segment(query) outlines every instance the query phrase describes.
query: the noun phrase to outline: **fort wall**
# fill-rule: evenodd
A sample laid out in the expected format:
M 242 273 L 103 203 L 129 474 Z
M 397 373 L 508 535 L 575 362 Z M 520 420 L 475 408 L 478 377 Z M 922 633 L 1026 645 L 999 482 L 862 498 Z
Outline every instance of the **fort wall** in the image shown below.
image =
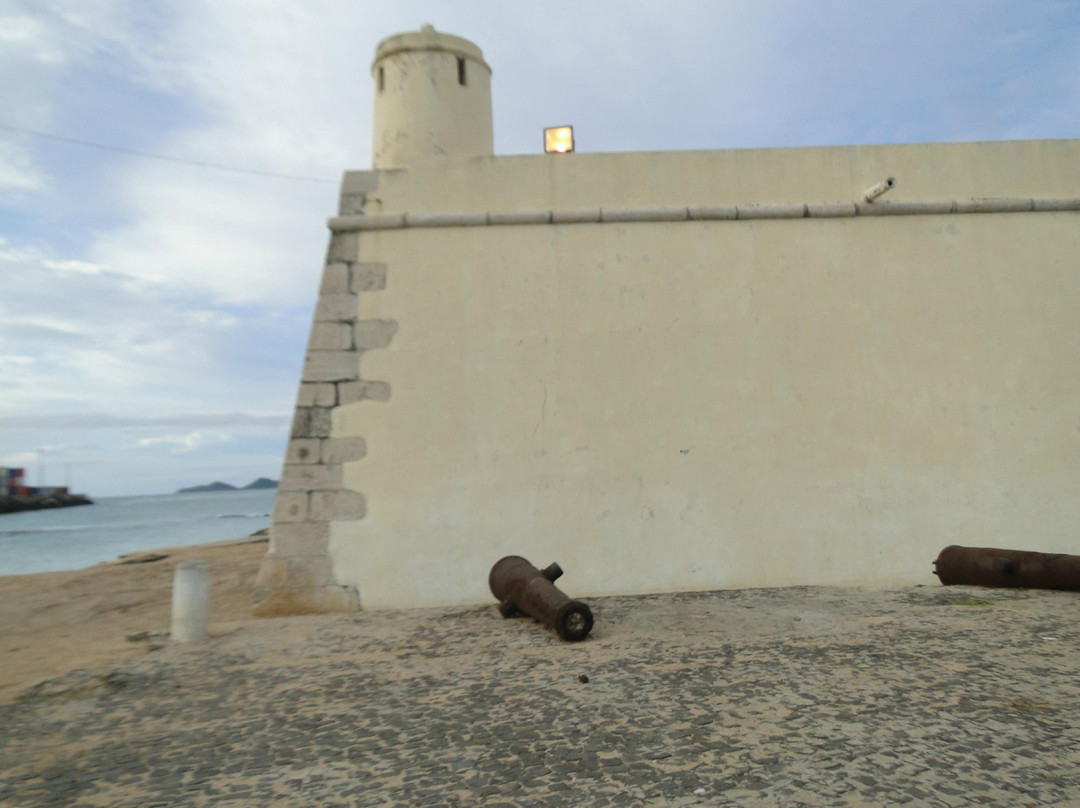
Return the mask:
M 300 396 L 320 432 L 294 438 L 365 448 L 330 465 L 318 482 L 286 466 L 279 507 L 296 486 L 306 509 L 281 536 L 318 530 L 320 580 L 371 608 L 482 602 L 490 564 L 508 552 L 559 563 L 571 573 L 575 595 L 832 583 L 931 583 L 930 561 L 951 542 L 1060 552 L 1074 549 L 1080 504 L 1072 494 L 1080 478 L 1080 360 L 1080 278 L 1077 274 L 1080 142 L 1059 141 L 717 152 L 450 159 L 401 170 L 347 174 L 342 195 L 352 213 L 334 218 L 328 274 L 353 273 L 323 288 Z M 898 181 L 887 199 L 867 204 L 860 191 L 887 174 Z M 271 554 L 289 554 L 275 538 Z

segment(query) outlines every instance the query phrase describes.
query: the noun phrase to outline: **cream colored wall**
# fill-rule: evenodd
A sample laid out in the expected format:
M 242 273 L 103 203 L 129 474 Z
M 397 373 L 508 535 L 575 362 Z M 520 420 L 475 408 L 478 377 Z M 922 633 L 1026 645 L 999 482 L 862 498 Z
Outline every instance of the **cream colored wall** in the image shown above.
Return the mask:
M 487 572 L 500 555 L 518 553 L 541 565 L 556 559 L 568 573 L 560 584 L 573 595 L 827 583 L 933 583 L 930 566 L 939 549 L 952 543 L 1080 553 L 1080 316 L 1080 229 L 1076 212 L 816 219 L 404 229 L 360 233 L 357 260 L 386 264 L 386 290 L 360 298 L 358 318 L 393 319 L 399 327 L 392 343 L 361 358 L 361 376 L 390 383 L 389 402 L 360 401 L 333 410 L 333 435 L 365 437 L 368 456 L 344 466 L 345 485 L 366 495 L 366 518 L 330 525 L 334 579 L 358 588 L 364 608 L 488 601 Z M 1080 195 L 1080 143 L 1072 141 L 640 155 L 595 155 L 450 161 L 416 171 L 382 172 L 367 213 L 846 200 L 888 174 L 900 180 L 890 199 Z

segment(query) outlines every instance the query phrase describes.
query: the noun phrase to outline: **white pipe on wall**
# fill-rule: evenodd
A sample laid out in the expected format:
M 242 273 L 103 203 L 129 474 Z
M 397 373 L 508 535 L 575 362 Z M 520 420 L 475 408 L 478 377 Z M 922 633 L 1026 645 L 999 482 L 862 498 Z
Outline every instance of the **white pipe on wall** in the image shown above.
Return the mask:
M 864 197 L 867 202 L 871 202 L 896 186 L 896 181 L 894 177 L 889 177 L 884 180 L 868 188 L 864 193 Z
M 972 198 L 956 200 L 877 202 L 835 202 L 777 205 L 691 206 L 687 208 L 664 208 L 618 209 L 538 210 L 478 213 L 345 215 L 328 219 L 328 228 L 335 233 L 411 228 L 519 225 L 543 225 L 577 223 L 624 222 L 729 221 L 748 219 L 833 218 L 866 216 L 1070 212 L 1080 211 L 1080 197 L 1058 198 Z

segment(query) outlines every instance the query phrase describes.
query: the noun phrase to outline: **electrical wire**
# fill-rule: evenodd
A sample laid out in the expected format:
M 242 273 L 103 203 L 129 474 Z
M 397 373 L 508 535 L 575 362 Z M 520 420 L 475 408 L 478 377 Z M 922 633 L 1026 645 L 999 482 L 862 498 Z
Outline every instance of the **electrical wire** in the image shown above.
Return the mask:
M 122 154 L 186 165 L 217 170 L 290 180 L 320 183 L 336 183 L 336 180 L 280 173 L 218 164 L 175 157 L 88 141 L 19 127 L 0 122 L 0 129 L 28 135 L 48 140 Z

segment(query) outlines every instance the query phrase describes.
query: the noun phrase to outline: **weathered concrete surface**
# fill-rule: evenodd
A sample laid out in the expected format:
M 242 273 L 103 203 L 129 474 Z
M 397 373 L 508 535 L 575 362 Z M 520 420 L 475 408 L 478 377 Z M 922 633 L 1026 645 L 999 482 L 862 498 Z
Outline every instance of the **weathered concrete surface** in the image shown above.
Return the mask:
M 495 606 L 395 611 L 258 621 L 202 644 L 168 648 L 120 666 L 54 680 L 0 711 L 0 804 L 24 806 L 475 806 L 941 806 L 1075 806 L 1080 804 L 1080 646 L 1076 596 L 1070 593 L 926 587 L 893 590 L 806 588 L 592 599 L 597 625 L 587 642 L 564 645 L 534 622 L 501 620 Z M 990 605 L 959 605 L 949 601 L 976 597 Z

